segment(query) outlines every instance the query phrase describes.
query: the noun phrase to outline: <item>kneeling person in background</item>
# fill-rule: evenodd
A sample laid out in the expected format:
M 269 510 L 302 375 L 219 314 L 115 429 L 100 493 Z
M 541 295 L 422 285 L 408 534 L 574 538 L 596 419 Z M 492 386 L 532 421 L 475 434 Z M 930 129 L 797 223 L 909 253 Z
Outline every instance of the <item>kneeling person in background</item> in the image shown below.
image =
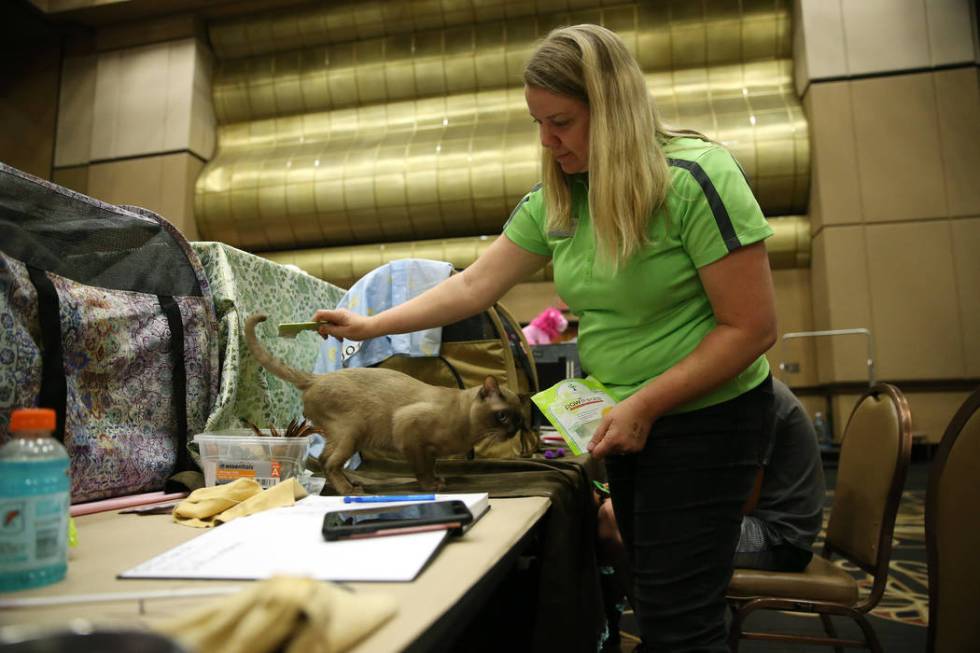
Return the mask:
M 756 505 L 743 517 L 740 537 L 734 561 L 734 567 L 796 572 L 804 570 L 812 557 L 812 545 L 821 529 L 826 488 L 816 431 L 804 408 L 794 394 L 783 382 L 774 379 L 775 407 L 775 426 L 769 452 L 765 459 L 761 488 Z

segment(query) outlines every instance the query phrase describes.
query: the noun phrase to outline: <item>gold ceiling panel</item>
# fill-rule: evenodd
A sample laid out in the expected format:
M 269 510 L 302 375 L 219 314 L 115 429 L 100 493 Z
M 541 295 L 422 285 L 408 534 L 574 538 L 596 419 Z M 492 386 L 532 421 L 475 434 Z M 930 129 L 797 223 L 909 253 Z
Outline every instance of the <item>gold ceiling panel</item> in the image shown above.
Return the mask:
M 418 0 L 410 2 L 367 2 L 322 4 L 213 24 L 209 27 L 218 57 L 213 91 L 219 122 L 217 154 L 197 179 L 195 212 L 201 236 L 259 252 L 342 245 L 365 246 L 358 255 L 369 260 L 378 244 L 496 235 L 519 198 L 539 179 L 537 131 L 526 112 L 519 71 L 537 38 L 559 23 L 597 22 L 617 31 L 636 54 L 664 118 L 674 125 L 698 129 L 727 146 L 740 161 L 767 216 L 804 212 L 810 183 L 807 125 L 792 85 L 789 0 L 666 0 L 627 4 L 589 0 Z
M 349 0 L 338 2 L 319 2 L 289 10 L 280 9 L 209 24 L 209 37 L 217 58 L 226 60 L 326 45 L 507 21 L 518 27 L 533 24 L 546 28 L 563 24 L 600 23 L 624 34 L 630 47 L 639 47 L 645 70 L 705 65 L 722 62 L 789 56 L 789 2 L 785 0 L 658 0 L 633 3 L 612 0 Z M 635 29 L 636 37 L 625 33 Z
M 264 252 L 259 255 L 279 263 L 295 265 L 310 274 L 346 289 L 370 271 L 390 261 L 405 258 L 421 258 L 448 261 L 459 269 L 467 267 L 492 243 L 495 237 L 480 236 L 328 248 L 301 249 L 288 251 Z M 785 216 L 769 219 L 775 235 L 766 242 L 771 264 L 774 269 L 809 267 L 810 251 L 809 220 L 804 216 Z M 551 265 L 525 281 L 547 281 L 552 279 Z
M 347 38 L 324 45 L 296 47 L 258 56 L 219 59 L 214 74 L 214 107 L 219 124 L 284 115 L 315 112 L 419 98 L 448 95 L 520 85 L 522 67 L 536 41 L 557 25 L 598 21 L 621 35 L 646 72 L 665 72 L 763 60 L 790 59 L 791 53 L 787 7 L 768 1 L 769 13 L 754 11 L 739 12 L 736 2 L 713 3 L 707 15 L 698 1 L 643 3 L 576 12 L 525 16 L 502 21 L 464 25 L 431 31 L 397 33 L 387 36 L 352 41 L 354 34 L 348 31 Z M 430 9 L 439 5 L 438 1 L 423 4 Z M 320 7 L 317 12 L 327 12 L 331 7 Z M 220 29 L 212 26 L 212 37 Z M 272 22 L 284 19 L 270 16 Z
M 284 249 L 329 243 L 348 244 L 497 233 L 515 203 L 539 178 L 536 128 L 529 118 L 520 87 L 236 123 L 219 128 L 220 150 L 198 179 L 196 212 L 202 237 L 229 242 L 248 249 Z M 809 159 L 806 123 L 792 90 L 790 61 L 772 61 L 648 75 L 649 85 L 667 121 L 703 131 L 729 148 L 743 165 L 763 209 L 771 216 L 803 210 L 808 193 Z

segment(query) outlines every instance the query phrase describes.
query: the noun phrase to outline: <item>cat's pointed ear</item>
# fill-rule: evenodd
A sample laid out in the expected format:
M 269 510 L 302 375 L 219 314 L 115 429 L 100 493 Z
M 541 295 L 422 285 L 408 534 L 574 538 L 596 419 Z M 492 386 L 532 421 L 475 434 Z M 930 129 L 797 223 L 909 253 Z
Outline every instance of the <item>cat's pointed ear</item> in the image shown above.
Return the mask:
M 485 399 L 493 394 L 499 394 L 499 386 L 494 376 L 487 376 L 480 391 L 479 396 L 481 399 Z

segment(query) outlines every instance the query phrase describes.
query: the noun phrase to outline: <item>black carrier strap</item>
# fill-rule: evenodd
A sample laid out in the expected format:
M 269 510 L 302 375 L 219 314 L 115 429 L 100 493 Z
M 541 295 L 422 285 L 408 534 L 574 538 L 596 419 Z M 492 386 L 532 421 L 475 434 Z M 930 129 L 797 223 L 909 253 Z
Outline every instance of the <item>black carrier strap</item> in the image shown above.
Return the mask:
M 194 468 L 187 450 L 187 435 L 186 374 L 184 352 L 184 330 L 179 307 L 172 296 L 158 295 L 158 300 L 168 323 L 171 336 L 171 354 L 173 370 L 173 399 L 176 416 L 177 440 L 177 455 L 174 473 Z
M 42 357 L 42 374 L 38 406 L 56 410 L 56 427 L 54 435 L 59 441 L 64 442 L 65 419 L 67 396 L 67 386 L 63 360 L 63 348 L 60 324 L 60 304 L 56 289 L 45 271 L 28 265 L 29 277 L 36 290 L 38 301 L 38 314 L 41 333 Z
M 465 389 L 465 386 L 461 376 L 452 364 L 443 356 L 439 354 L 438 359 L 444 363 L 449 370 L 453 376 L 456 382 L 459 389 Z

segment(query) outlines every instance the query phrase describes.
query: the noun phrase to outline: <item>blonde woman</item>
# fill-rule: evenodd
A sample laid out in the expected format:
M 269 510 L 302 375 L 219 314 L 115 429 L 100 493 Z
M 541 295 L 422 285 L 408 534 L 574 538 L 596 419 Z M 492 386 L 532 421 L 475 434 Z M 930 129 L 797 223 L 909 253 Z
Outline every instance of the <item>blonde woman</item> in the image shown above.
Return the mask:
M 524 71 L 525 96 L 531 118 L 538 124 L 542 151 L 542 183 L 521 199 L 496 242 L 471 266 L 415 299 L 369 318 L 331 309 L 317 311 L 312 319 L 331 322 L 320 333 L 358 340 L 452 323 L 486 309 L 517 283 L 551 261 L 558 293 L 579 318 L 578 347 L 583 368 L 606 385 L 620 401 L 597 428 L 589 448 L 594 458 L 605 459 L 622 537 L 632 565 L 634 609 L 645 642 L 656 651 L 725 651 L 725 594 L 740 528 L 741 508 L 751 489 L 771 429 L 773 396 L 769 367 L 763 355 L 776 337 L 772 282 L 764 241 L 772 233 L 735 160 L 725 149 L 693 133 L 668 129 L 658 119 L 642 71 L 615 33 L 591 24 L 553 30 L 535 49 Z

